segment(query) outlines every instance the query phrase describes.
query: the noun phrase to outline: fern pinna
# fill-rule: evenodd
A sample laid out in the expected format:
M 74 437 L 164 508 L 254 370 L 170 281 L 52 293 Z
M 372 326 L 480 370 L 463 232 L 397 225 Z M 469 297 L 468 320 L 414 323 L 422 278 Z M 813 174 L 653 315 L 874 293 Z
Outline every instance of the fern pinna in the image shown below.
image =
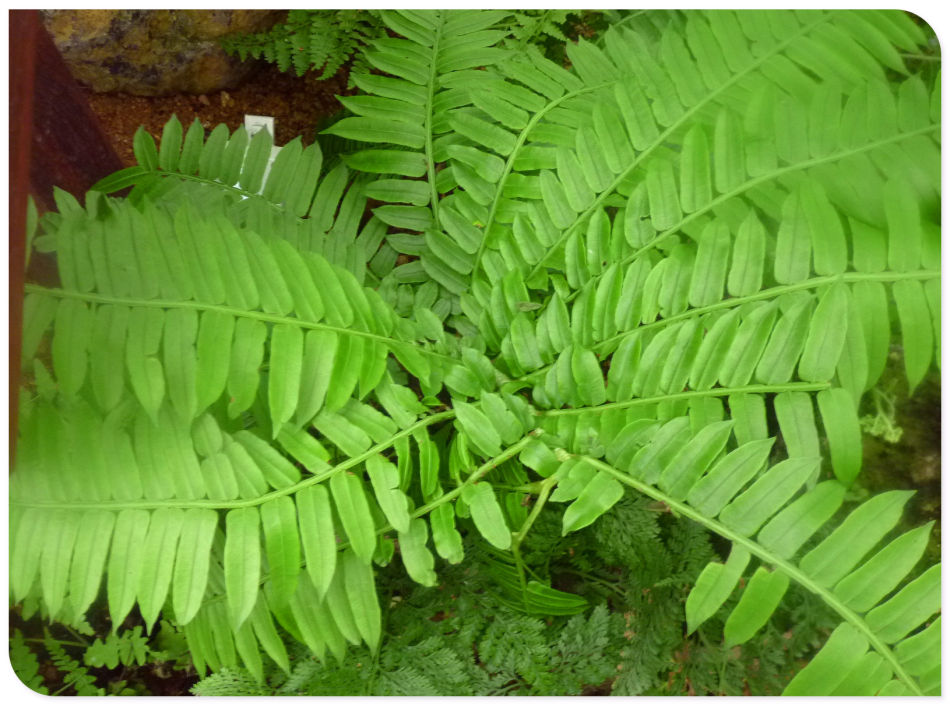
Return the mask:
M 356 115 L 337 122 L 329 132 L 371 145 L 324 170 L 318 145 L 287 144 L 264 179 L 271 138 L 168 123 L 158 149 L 144 131 L 135 138 L 139 165 L 107 179 L 80 204 L 63 193 L 36 246 L 56 253 L 62 287 L 27 286 L 23 365 L 33 388 L 23 404 L 19 455 L 12 479 L 11 589 L 14 601 L 39 596 L 45 615 L 68 622 L 85 613 L 105 581 L 110 616 L 117 627 L 136 604 L 149 628 L 162 613 L 183 625 L 198 672 L 243 664 L 260 679 L 263 652 L 286 671 L 290 664 L 275 623 L 318 655 L 343 659 L 347 643 L 378 647 L 382 628 L 373 570 L 397 552 L 410 578 L 425 586 L 438 583 L 438 560 L 465 561 L 461 534 L 472 529 L 499 552 L 498 581 L 528 613 L 572 614 L 586 601 L 550 587 L 520 559 L 520 547 L 540 513 L 562 502 L 564 534 L 591 525 L 629 490 L 647 495 L 732 543 L 729 557 L 702 570 L 685 606 L 689 631 L 714 614 L 742 581 L 741 597 L 725 622 L 724 642 L 741 645 L 766 623 L 792 581 L 819 595 L 841 618 L 826 644 L 788 686 L 787 694 L 931 694 L 939 692 L 939 566 L 918 570 L 930 524 L 892 537 L 910 493 L 891 491 L 856 505 L 846 494 L 861 469 L 860 399 L 880 378 L 893 340 L 899 340 L 911 390 L 939 358 L 939 77 L 918 75 L 904 61 L 927 43 L 920 26 L 899 11 L 725 11 L 658 14 L 649 33 L 622 21 L 595 42 L 568 44 L 569 71 L 533 51 L 507 48 L 504 11 L 382 11 L 389 33 L 364 52 L 373 72 L 353 77 L 364 94 L 343 101 Z M 531 483 L 507 483 L 508 474 L 530 473 Z M 132 185 L 125 200 L 103 195 Z

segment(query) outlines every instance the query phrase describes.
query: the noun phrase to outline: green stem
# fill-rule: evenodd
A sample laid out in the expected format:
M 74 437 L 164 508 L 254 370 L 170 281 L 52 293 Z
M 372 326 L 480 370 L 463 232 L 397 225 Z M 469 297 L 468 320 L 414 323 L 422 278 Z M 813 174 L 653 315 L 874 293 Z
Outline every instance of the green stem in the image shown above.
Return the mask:
M 81 637 L 73 628 L 66 624 L 61 625 L 79 642 L 84 646 L 88 646 L 88 642 Z M 56 640 L 60 643 L 67 643 L 62 641 Z
M 526 566 L 521 556 L 520 548 L 523 541 L 545 505 L 553 488 L 561 478 L 557 473 L 541 481 L 539 496 L 519 531 L 512 533 L 511 551 L 515 559 L 524 606 L 528 610 L 525 571 Z
M 842 152 L 837 152 L 826 156 L 805 161 L 778 169 L 745 182 L 731 191 L 721 195 L 704 206 L 686 216 L 678 223 L 659 234 L 639 249 L 619 261 L 618 266 L 626 265 L 644 253 L 655 248 L 668 237 L 680 231 L 692 221 L 703 216 L 717 206 L 730 199 L 738 196 L 756 186 L 775 179 L 792 172 L 839 160 L 893 143 L 939 130 L 939 125 L 933 125 L 877 141 Z M 579 295 L 579 290 L 575 290 L 565 301 L 569 302 Z M 569 234 L 581 220 L 577 220 L 564 234 Z M 549 251 L 553 252 L 564 240 L 564 236 Z M 852 272 L 869 280 L 875 276 Z M 599 274 L 590 281 L 598 280 Z M 534 274 L 534 269 L 526 280 Z
M 366 338 L 388 346 L 410 346 L 416 348 L 417 352 L 456 363 L 455 358 L 428 349 L 410 342 L 397 340 L 365 331 L 328 325 L 295 318 L 264 313 L 226 306 L 193 301 L 174 301 L 158 299 L 139 299 L 73 291 L 55 288 L 48 288 L 40 285 L 27 283 L 24 288 L 27 293 L 35 293 L 60 298 L 66 298 L 101 304 L 113 304 L 131 307 L 189 309 L 200 311 L 213 311 L 232 316 L 256 320 L 267 323 L 292 325 L 300 328 L 330 331 L 342 335 L 350 335 Z
M 709 530 L 744 548 L 764 562 L 772 565 L 798 583 L 821 598 L 846 621 L 859 630 L 878 653 L 888 661 L 895 674 L 917 695 L 924 695 L 918 685 L 906 671 L 891 649 L 872 631 L 861 617 L 847 606 L 830 590 L 816 582 L 796 566 L 765 548 L 752 539 L 740 534 L 714 519 L 707 517 L 688 505 L 673 499 L 660 490 L 633 477 L 598 459 L 577 455 L 594 467 L 609 474 L 622 483 L 656 500 L 663 502 L 676 512 L 700 524 Z
M 534 430 L 498 455 L 490 459 L 480 466 L 458 487 L 439 497 L 411 513 L 411 518 L 415 519 L 429 513 L 439 506 L 453 500 L 459 496 L 467 485 L 475 483 L 494 468 L 519 453 L 533 438 L 541 433 L 539 430 Z M 393 531 L 392 525 L 387 523 L 375 531 L 378 536 Z M 350 546 L 350 541 L 344 541 L 337 544 L 337 550 L 341 551 Z M 263 576 L 259 583 L 262 587 L 269 580 L 269 576 Z M 209 602 L 224 599 L 225 595 L 219 595 L 209 600 Z M 305 567 L 302 560 L 300 566 Z
M 889 282 L 904 280 L 920 280 L 939 278 L 941 274 L 939 270 L 917 270 L 909 272 L 883 272 L 873 273 L 849 272 L 842 274 L 816 277 L 792 284 L 773 287 L 745 296 L 729 298 L 707 306 L 690 309 L 682 313 L 638 326 L 596 343 L 593 347 L 594 352 L 602 352 L 615 349 L 624 338 L 642 331 L 658 328 L 716 311 L 735 308 L 750 302 L 773 299 L 787 293 L 817 288 L 840 281 L 848 283 L 868 281 Z M 532 380 L 546 374 L 554 363 L 539 368 L 504 384 L 503 390 L 515 389 L 532 384 Z
M 265 198 L 260 193 L 254 193 L 236 186 L 226 184 L 223 182 L 195 175 L 181 173 L 174 171 L 164 171 L 157 169 L 148 172 L 165 178 L 174 177 L 183 180 L 199 183 L 215 187 L 222 190 L 230 191 L 243 198 L 252 199 L 258 199 L 266 203 L 274 210 L 283 213 L 288 212 L 283 205 L 271 201 Z M 304 218 L 295 216 L 297 222 L 300 223 L 306 222 Z
M 784 175 L 839 160 L 894 143 L 939 130 L 939 125 L 931 125 L 926 127 L 873 142 L 841 152 L 836 152 L 829 155 L 800 162 L 766 173 L 742 183 L 731 191 L 722 194 L 704 206 L 684 217 L 680 222 L 657 235 L 639 249 L 619 261 L 618 265 L 623 266 L 650 250 L 654 249 L 667 238 L 680 231 L 691 222 L 705 215 L 723 203 L 742 194 L 760 184 L 776 180 Z M 575 291 L 568 300 L 572 299 L 579 293 Z
M 534 495 L 539 494 L 541 487 L 541 483 L 537 482 L 518 486 L 499 483 L 493 483 L 492 485 L 494 489 L 503 490 L 513 492 L 520 492 Z
M 508 158 L 501 176 L 497 183 L 494 197 L 491 204 L 488 216 L 484 225 L 482 240 L 475 255 L 472 273 L 473 278 L 478 272 L 487 244 L 490 232 L 495 220 L 506 182 L 512 172 L 514 162 L 532 129 L 542 120 L 545 115 L 564 102 L 585 94 L 599 90 L 612 84 L 614 82 L 605 82 L 600 84 L 569 92 L 545 105 L 541 110 L 534 114 L 518 136 L 515 146 Z
M 255 498 L 232 500 L 138 500 L 119 502 L 73 502 L 65 503 L 13 502 L 19 506 L 38 508 L 102 509 L 114 510 L 136 508 L 147 509 L 170 507 L 190 508 L 230 509 L 260 505 L 277 498 L 293 494 L 309 486 L 321 483 L 338 473 L 359 465 L 374 455 L 385 451 L 401 438 L 411 435 L 420 429 L 442 421 L 454 418 L 455 413 L 453 409 L 428 416 L 362 453 L 288 487 L 273 491 Z
M 461 494 L 466 486 L 473 484 L 479 480 L 486 474 L 502 463 L 518 454 L 536 436 L 540 435 L 541 431 L 536 429 L 498 455 L 493 457 L 480 466 L 457 487 L 433 500 L 412 512 L 409 516 L 414 519 L 426 515 L 441 505 L 454 500 Z M 378 536 L 394 530 L 389 523 L 376 530 Z M 349 542 L 338 543 L 337 549 L 341 550 L 349 546 Z
M 913 53 L 901 53 L 900 56 L 907 59 L 930 61 L 937 62 L 941 62 L 941 56 L 937 55 L 936 56 Z
M 527 580 L 525 574 L 525 564 L 520 553 L 520 547 L 512 543 L 511 550 L 518 576 L 519 587 L 522 599 L 522 606 L 527 613 L 529 609 L 527 591 Z
M 547 478 L 540 483 L 540 491 L 538 497 L 525 521 L 519 531 L 512 535 L 512 550 L 514 551 L 519 548 L 525 537 L 545 505 L 554 486 L 560 480 L 560 476 L 556 474 Z
M 61 645 L 72 646 L 84 648 L 88 648 L 89 644 L 84 642 L 64 640 L 57 639 L 56 642 Z M 24 642 L 44 644 L 45 640 L 41 638 L 24 638 Z
M 440 23 L 435 32 L 435 36 L 431 51 L 430 72 L 427 87 L 427 99 L 426 104 L 427 108 L 424 127 L 425 135 L 425 147 L 427 167 L 427 177 L 430 187 L 431 208 L 435 227 L 439 228 L 439 196 L 436 184 L 436 177 L 432 134 L 433 118 L 433 108 L 436 86 L 438 78 L 438 55 L 440 47 L 441 34 L 445 19 L 444 13 L 440 13 Z
M 841 281 L 846 283 L 867 281 L 890 282 L 902 280 L 925 279 L 939 278 L 941 274 L 939 270 L 918 270 L 909 272 L 888 272 L 872 273 L 850 272 L 837 275 L 829 275 L 811 278 L 797 283 L 773 287 L 746 296 L 730 298 L 707 306 L 691 309 L 685 312 L 646 324 L 604 340 L 594 346 L 595 351 L 606 349 L 634 332 L 658 328 L 684 320 L 701 316 L 719 310 L 735 308 L 750 302 L 776 298 L 787 293 L 822 287 Z
M 622 402 L 607 403 L 599 406 L 575 408 L 558 409 L 536 412 L 540 416 L 565 416 L 592 413 L 596 413 L 642 405 L 654 404 L 662 402 L 703 397 L 715 397 L 746 393 L 779 393 L 789 391 L 807 392 L 812 391 L 818 391 L 829 388 L 831 383 L 793 383 L 766 385 L 749 385 L 740 387 L 724 388 L 717 388 L 705 390 L 694 390 L 651 397 L 638 398 Z

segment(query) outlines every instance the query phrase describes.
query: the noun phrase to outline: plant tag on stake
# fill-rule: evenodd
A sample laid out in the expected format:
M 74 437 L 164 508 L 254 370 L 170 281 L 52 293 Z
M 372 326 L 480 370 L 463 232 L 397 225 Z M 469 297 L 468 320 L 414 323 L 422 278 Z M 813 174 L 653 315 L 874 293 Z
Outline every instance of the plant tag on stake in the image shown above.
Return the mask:
M 265 129 L 271 133 L 272 138 L 275 137 L 275 119 L 271 116 L 252 115 L 246 114 L 244 120 L 244 126 L 250 139 L 261 130 Z
M 275 118 L 271 116 L 245 114 L 244 121 L 244 126 L 247 133 L 249 142 L 256 134 L 262 130 L 267 130 L 270 134 L 272 139 L 276 138 L 275 127 Z M 280 151 L 281 147 L 275 145 L 271 147 L 271 153 L 266 166 L 262 180 L 262 184 L 266 183 L 272 165 Z

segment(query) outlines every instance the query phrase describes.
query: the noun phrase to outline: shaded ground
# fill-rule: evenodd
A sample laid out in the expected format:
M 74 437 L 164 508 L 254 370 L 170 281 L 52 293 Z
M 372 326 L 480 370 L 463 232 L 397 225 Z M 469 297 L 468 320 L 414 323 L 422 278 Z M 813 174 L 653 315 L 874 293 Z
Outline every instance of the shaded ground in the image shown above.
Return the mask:
M 341 107 L 334 95 L 347 93 L 345 68 L 332 78 L 325 81 L 316 80 L 317 73 L 311 72 L 301 77 L 278 71 L 276 66 L 258 61 L 259 66 L 252 76 L 237 89 L 202 95 L 179 94 L 159 97 L 146 97 L 115 93 L 97 93 L 84 88 L 90 104 L 126 167 L 135 164 L 132 147 L 133 136 L 139 125 L 143 125 L 158 141 L 165 123 L 174 113 L 186 128 L 197 117 L 208 130 L 223 122 L 232 130 L 243 124 L 245 114 L 274 116 L 276 129 L 275 144 L 282 145 L 301 134 L 304 144 L 312 143 L 316 126 L 320 120 L 337 112 Z
M 895 355 L 878 385 L 894 403 L 894 423 L 901 431 L 897 441 L 889 441 L 868 433 L 863 434 L 864 466 L 858 481 L 874 494 L 891 489 L 907 489 L 916 492 L 909 502 L 901 526 L 903 530 L 908 530 L 929 521 L 935 521 L 925 558 L 920 565 L 930 565 L 939 561 L 941 554 L 941 420 L 941 375 L 939 370 L 932 370 L 919 385 L 912 396 L 908 397 L 906 380 L 903 376 L 902 359 Z M 863 406 L 870 413 L 874 406 L 870 401 Z

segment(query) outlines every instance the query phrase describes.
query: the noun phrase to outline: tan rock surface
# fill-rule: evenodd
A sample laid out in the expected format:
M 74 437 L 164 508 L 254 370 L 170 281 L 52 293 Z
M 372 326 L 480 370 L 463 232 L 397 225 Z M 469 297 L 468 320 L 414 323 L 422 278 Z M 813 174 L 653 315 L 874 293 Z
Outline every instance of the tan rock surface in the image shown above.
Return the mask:
M 255 65 L 229 56 L 220 48 L 219 39 L 230 34 L 265 31 L 284 18 L 287 12 L 276 10 L 44 10 L 42 14 L 47 28 L 76 79 L 98 92 L 122 92 L 144 96 L 154 96 L 178 93 L 206 93 L 235 87 Z

